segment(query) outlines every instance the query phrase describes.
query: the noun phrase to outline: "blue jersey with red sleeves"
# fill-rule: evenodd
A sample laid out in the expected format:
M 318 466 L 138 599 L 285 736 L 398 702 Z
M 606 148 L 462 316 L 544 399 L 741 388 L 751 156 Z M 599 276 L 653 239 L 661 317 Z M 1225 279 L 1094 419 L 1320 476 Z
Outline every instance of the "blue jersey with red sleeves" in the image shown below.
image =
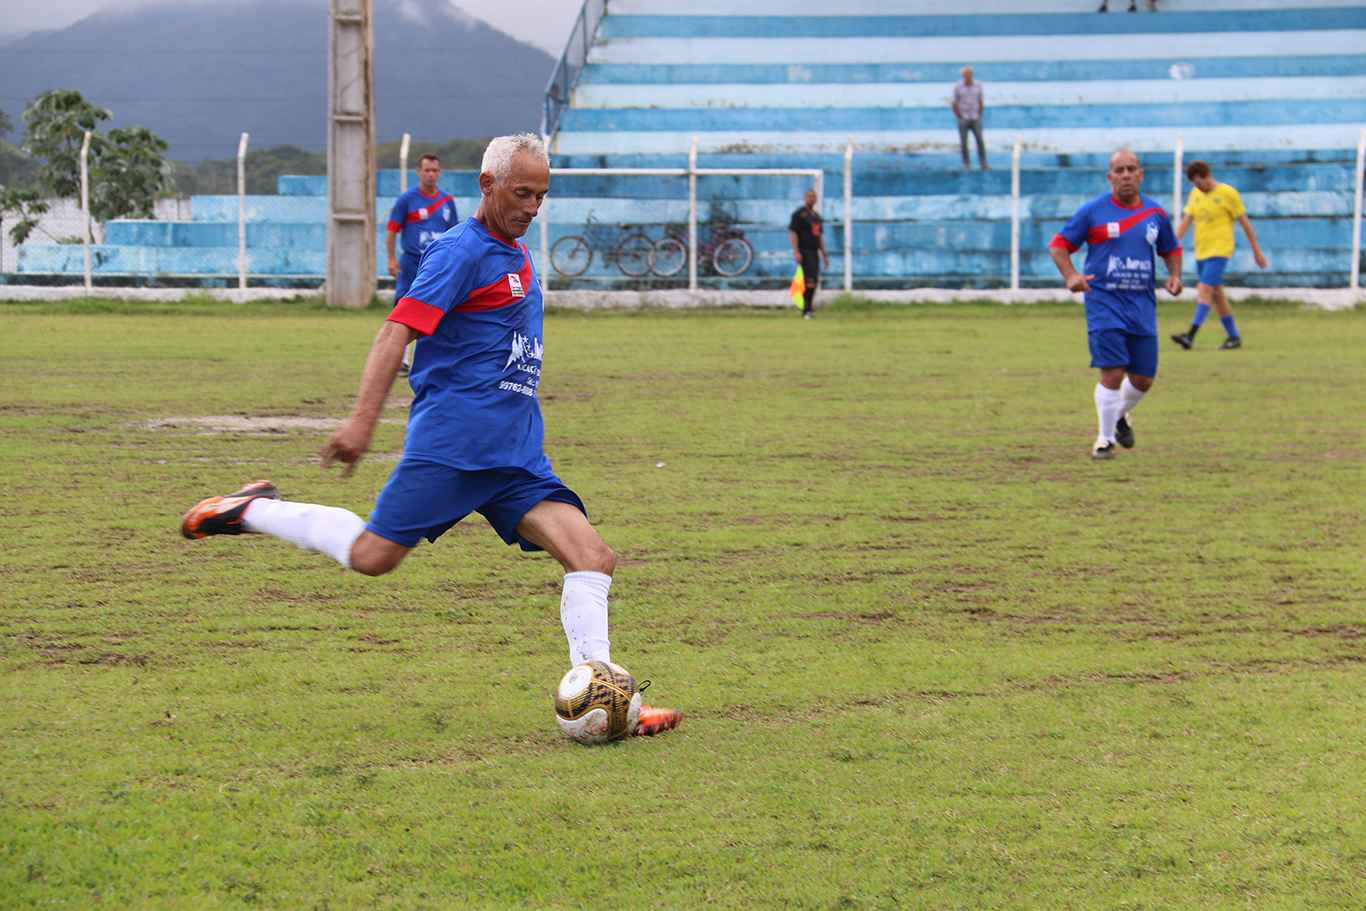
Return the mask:
M 434 195 L 429 196 L 422 191 L 420 185 L 406 191 L 399 196 L 390 212 L 387 229 L 400 234 L 402 253 L 415 259 L 423 253 L 429 244 L 459 221 L 454 197 L 438 189 Z
M 472 217 L 431 243 L 423 255 L 413 285 L 387 319 L 410 327 L 420 333 L 409 378 L 416 397 L 410 409 L 404 455 L 464 470 L 519 467 L 538 474 L 551 471 L 543 449 L 543 424 L 536 395 L 541 373 L 543 308 L 542 290 L 526 246 L 496 234 Z
M 1084 300 L 1089 331 L 1120 329 L 1136 335 L 1157 335 L 1155 289 L 1156 259 L 1181 250 L 1167 213 L 1155 200 L 1142 194 L 1132 207 L 1121 206 L 1108 192 L 1082 205 L 1049 245 L 1075 251 L 1085 242 L 1088 246 L 1083 274 L 1092 276 Z

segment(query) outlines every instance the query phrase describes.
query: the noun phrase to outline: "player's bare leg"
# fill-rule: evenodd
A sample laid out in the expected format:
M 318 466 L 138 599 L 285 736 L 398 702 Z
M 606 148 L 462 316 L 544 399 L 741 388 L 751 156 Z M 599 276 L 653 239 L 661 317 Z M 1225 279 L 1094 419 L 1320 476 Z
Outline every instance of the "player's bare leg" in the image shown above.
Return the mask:
M 579 509 L 571 504 L 546 500 L 530 509 L 515 528 L 519 535 L 553 555 L 566 571 L 561 606 L 561 618 L 569 644 L 571 667 L 589 660 L 610 661 L 607 599 L 616 558 L 613 552 Z M 634 734 L 647 736 L 675 728 L 683 714 L 673 709 L 642 705 Z

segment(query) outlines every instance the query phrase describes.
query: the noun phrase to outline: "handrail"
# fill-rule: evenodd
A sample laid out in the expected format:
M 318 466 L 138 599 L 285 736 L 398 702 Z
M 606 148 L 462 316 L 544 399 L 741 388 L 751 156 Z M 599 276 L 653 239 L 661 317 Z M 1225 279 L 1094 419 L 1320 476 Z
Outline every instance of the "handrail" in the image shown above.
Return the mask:
M 552 138 L 564 109 L 569 106 L 571 94 L 585 65 L 600 23 L 606 12 L 607 0 L 584 0 L 564 50 L 553 71 L 546 88 L 541 127 L 541 135 Z

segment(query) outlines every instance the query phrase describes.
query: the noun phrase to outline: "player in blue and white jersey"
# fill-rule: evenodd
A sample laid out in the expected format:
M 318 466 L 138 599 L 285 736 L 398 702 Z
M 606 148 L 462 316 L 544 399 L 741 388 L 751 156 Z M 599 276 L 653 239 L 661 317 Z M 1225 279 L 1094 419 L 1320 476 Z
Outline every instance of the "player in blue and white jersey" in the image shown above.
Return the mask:
M 432 153 L 420 157 L 417 170 L 419 185 L 400 194 L 391 210 L 388 220 L 385 241 L 389 274 L 396 279 L 394 302 L 398 303 L 407 293 L 416 275 L 422 253 L 435 239 L 458 223 L 458 209 L 454 197 L 439 190 L 441 170 L 439 158 Z M 403 376 L 411 365 L 411 358 L 405 353 L 404 365 L 399 370 Z M 395 254 L 396 239 L 401 242 L 401 256 Z
M 342 508 L 283 501 L 270 481 L 255 482 L 232 494 L 202 500 L 182 519 L 181 534 L 190 539 L 222 534 L 266 533 L 328 555 L 347 568 L 373 577 L 393 571 L 422 538 L 434 541 L 472 511 L 483 515 L 507 544 L 551 553 L 565 569 L 560 610 L 573 666 L 589 660 L 609 661 L 608 596 L 616 556 L 589 522 L 582 500 L 555 475 L 543 449 L 543 426 L 537 395 L 544 354 L 542 289 L 527 246 L 518 241 L 536 215 L 549 186 L 549 164 L 543 142 L 531 133 L 493 139 L 485 151 L 480 176 L 481 202 L 476 215 L 428 245 L 408 293 L 394 307 L 370 350 L 353 412 L 322 449 L 323 467 L 340 462 L 348 476 L 367 451 L 407 344 L 418 339 L 410 380 L 414 392 L 403 455 L 379 496 L 367 522 Z M 634 734 L 652 734 L 675 727 L 682 716 L 676 710 L 640 706 Z
M 1164 288 L 1175 297 L 1183 290 L 1180 278 L 1182 251 L 1168 215 L 1157 201 L 1140 193 L 1143 171 L 1136 153 L 1122 148 L 1111 156 L 1107 177 L 1113 191 L 1084 203 L 1050 243 L 1050 253 L 1069 291 L 1083 291 L 1092 366 L 1099 369 L 1099 380 L 1094 393 L 1100 431 L 1092 450 L 1092 459 L 1113 459 L 1116 442 L 1127 449 L 1135 445 L 1130 415 L 1154 382 L 1158 357 L 1155 286 L 1156 260 L 1163 259 L 1168 275 Z M 1084 242 L 1088 247 L 1083 273 L 1076 271 L 1070 257 Z

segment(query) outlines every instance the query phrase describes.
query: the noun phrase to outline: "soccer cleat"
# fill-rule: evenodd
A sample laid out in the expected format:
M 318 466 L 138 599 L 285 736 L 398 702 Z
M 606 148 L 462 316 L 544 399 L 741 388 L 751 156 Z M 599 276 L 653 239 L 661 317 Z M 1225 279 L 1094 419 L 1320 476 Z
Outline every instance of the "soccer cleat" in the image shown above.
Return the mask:
M 1129 423 L 1127 413 L 1118 419 L 1116 426 L 1116 442 L 1124 448 L 1129 449 L 1135 445 L 1135 436 L 1132 427 Z
M 279 491 L 270 480 L 258 480 L 245 485 L 242 489 L 232 494 L 207 498 L 201 501 L 184 515 L 181 526 L 182 535 L 188 539 L 199 539 L 212 535 L 236 535 L 243 534 L 242 517 L 246 507 L 257 498 L 280 499 Z
M 638 721 L 632 732 L 634 736 L 651 736 L 671 730 L 677 727 L 683 717 L 681 712 L 672 708 L 654 707 L 641 704 Z
M 1240 337 L 1234 336 L 1230 336 L 1220 345 L 1218 346 L 1218 350 L 1231 350 L 1241 348 L 1241 341 Z
M 1093 450 L 1091 456 L 1092 460 L 1109 460 L 1115 458 L 1115 444 L 1112 442 L 1107 442 L 1103 445 L 1097 445 Z
M 1188 333 L 1178 333 L 1170 336 L 1171 340 L 1176 343 L 1185 350 L 1190 350 L 1193 345 L 1193 339 Z
M 408 377 L 410 373 L 410 366 L 406 363 L 401 363 L 397 371 L 397 377 L 401 378 Z

